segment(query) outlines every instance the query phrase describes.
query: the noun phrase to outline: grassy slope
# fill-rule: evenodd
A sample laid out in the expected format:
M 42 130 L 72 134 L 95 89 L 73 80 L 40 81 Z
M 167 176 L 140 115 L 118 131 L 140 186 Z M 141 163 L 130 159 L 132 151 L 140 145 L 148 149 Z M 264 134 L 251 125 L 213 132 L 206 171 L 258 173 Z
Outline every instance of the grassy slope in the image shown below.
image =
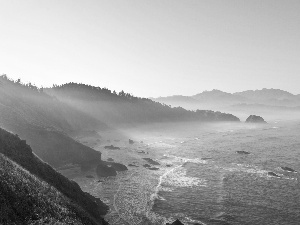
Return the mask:
M 67 207 L 69 211 L 66 219 L 70 220 L 75 219 L 74 214 L 86 222 L 83 224 L 94 224 L 90 221 L 98 221 L 100 225 L 103 217 L 99 216 L 105 214 L 108 210 L 107 206 L 98 199 L 82 191 L 78 185 L 74 182 L 69 180 L 54 170 L 52 167 L 38 159 L 32 152 L 31 148 L 17 136 L 10 133 L 0 128 L 0 141 L 1 165 L 1 186 L 0 190 L 1 196 L 1 205 L 2 215 L 8 215 L 12 213 L 12 217 L 17 223 L 19 217 L 24 220 L 28 220 L 34 216 L 33 212 L 41 207 L 46 207 L 47 211 L 41 213 L 41 217 L 45 218 L 42 213 L 50 213 L 54 220 L 60 221 L 60 217 L 55 213 L 61 209 L 60 214 Z M 49 198 L 54 201 L 55 205 L 47 204 L 47 193 L 42 191 L 49 188 Z M 36 204 L 30 204 L 31 200 Z M 42 201 L 40 206 L 39 203 L 40 199 Z M 20 198 L 22 195 L 25 199 Z M 28 206 L 31 210 L 27 210 Z M 20 167 L 15 164 L 16 162 Z M 10 160 L 15 162 L 14 164 Z
M 93 220 L 89 218 L 89 215 L 82 210 L 82 209 L 72 202 L 54 187 L 34 176 L 24 169 L 0 153 L 0 220 L 0 224 L 45 224 L 49 223 L 74 224 L 94 224 Z

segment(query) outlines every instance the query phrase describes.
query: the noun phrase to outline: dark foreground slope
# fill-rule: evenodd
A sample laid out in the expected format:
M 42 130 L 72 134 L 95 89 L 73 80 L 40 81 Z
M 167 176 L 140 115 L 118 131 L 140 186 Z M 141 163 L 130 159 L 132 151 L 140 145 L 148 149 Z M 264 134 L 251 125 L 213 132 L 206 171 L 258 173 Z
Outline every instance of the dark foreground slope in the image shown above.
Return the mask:
M 90 115 L 99 120 L 112 124 L 119 124 L 130 123 L 135 124 L 139 123 L 162 122 L 193 121 L 239 121 L 239 119 L 232 115 L 219 112 L 215 112 L 208 110 L 202 110 L 192 111 L 186 110 L 180 107 L 174 108 L 164 104 L 158 103 L 146 98 L 138 98 L 122 91 L 118 94 L 107 89 L 83 84 L 70 83 L 61 86 L 57 86 L 50 89 L 45 90 L 48 94 L 56 97 L 63 102 L 85 113 Z
M 39 222 L 36 224 L 60 222 L 62 224 L 70 223 L 71 224 L 105 224 L 101 216 L 107 212 L 107 206 L 98 199 L 82 191 L 78 185 L 74 182 L 69 180 L 54 170 L 52 167 L 38 159 L 32 152 L 30 146 L 16 135 L 10 133 L 0 128 L 0 220 L 0 224 L 29 224 L 34 221 Z
M 40 158 L 53 166 L 58 167 L 70 163 L 77 164 L 84 166 L 96 163 L 102 158 L 100 153 L 75 141 L 69 137 L 82 132 L 106 129 L 106 125 L 98 120 L 72 107 L 65 104 L 43 92 L 43 90 L 29 84 L 25 85 L 18 82 L 11 81 L 5 76 L 0 76 L 0 126 L 14 133 L 19 134 L 21 138 L 27 140 L 34 151 Z

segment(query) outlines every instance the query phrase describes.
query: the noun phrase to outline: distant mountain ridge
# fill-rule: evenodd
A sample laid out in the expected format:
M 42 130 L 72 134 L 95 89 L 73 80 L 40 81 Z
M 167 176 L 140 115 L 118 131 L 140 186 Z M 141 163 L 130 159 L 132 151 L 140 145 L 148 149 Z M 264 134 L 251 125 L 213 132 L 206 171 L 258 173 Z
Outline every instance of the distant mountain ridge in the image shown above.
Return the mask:
M 294 95 L 286 91 L 278 89 L 269 89 L 263 88 L 265 89 L 257 90 L 251 90 L 240 92 L 233 93 L 233 95 L 238 96 L 242 96 L 248 99 L 254 100 L 256 101 L 261 100 L 276 99 L 280 100 L 287 99 L 293 99 L 297 98 L 297 95 Z
M 243 96 L 235 95 L 229 93 L 214 89 L 215 90 L 209 91 L 205 91 L 201 93 L 195 95 L 191 97 L 197 100 L 204 101 L 218 100 L 221 101 L 244 101 L 246 100 Z
M 217 104 L 222 107 L 234 105 L 239 104 L 263 104 L 269 106 L 276 106 L 295 107 L 300 106 L 300 95 L 294 95 L 286 91 L 278 89 L 267 89 L 266 88 L 259 90 L 250 90 L 241 92 L 231 93 L 224 92 L 219 90 L 205 91 L 195 95 L 191 96 L 180 96 L 182 97 L 173 96 L 154 98 L 150 98 L 154 101 L 156 101 L 174 106 L 182 106 L 191 109 L 197 109 L 195 108 L 203 109 L 212 106 L 215 111 L 217 109 L 213 107 Z

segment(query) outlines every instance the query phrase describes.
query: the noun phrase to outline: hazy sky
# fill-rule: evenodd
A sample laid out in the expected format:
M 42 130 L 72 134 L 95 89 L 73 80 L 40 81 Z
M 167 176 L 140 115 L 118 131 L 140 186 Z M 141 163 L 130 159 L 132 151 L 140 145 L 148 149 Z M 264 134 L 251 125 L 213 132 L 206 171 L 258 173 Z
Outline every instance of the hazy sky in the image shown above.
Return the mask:
M 50 86 L 72 81 L 86 83 L 119 91 L 123 89 L 137 96 L 153 97 L 177 94 L 192 95 L 206 90 L 217 89 L 232 92 L 250 89 L 272 88 L 280 88 L 300 95 L 300 1 L 278 0 L 222 0 L 218 1 L 210 0 L 135 0 L 109 0 L 105 1 L 99 0 L 0 0 L 0 74 L 4 73 L 15 79 L 19 78 L 26 82 L 30 81 L 36 85 Z

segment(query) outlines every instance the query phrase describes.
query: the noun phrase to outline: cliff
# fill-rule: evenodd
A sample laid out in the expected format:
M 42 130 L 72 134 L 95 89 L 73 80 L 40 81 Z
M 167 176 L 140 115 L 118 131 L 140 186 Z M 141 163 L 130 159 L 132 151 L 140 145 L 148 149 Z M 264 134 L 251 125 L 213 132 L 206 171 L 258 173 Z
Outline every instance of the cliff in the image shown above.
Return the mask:
M 107 211 L 108 207 L 98 199 L 82 191 L 77 183 L 69 180 L 56 171 L 49 165 L 43 162 L 33 153 L 31 148 L 25 141 L 20 139 L 17 135 L 12 134 L 0 128 L 0 196 L 1 202 L 0 223 L 13 224 L 26 224 L 36 220 L 39 223 L 54 223 L 58 222 L 62 223 L 89 224 L 106 224 L 102 217 Z

